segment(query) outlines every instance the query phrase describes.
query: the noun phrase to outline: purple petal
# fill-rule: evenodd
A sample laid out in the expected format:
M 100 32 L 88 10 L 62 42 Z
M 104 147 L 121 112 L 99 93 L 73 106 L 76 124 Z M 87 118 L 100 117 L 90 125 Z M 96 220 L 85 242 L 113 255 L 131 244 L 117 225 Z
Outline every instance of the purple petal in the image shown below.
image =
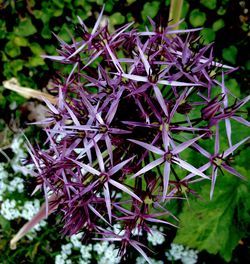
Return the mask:
M 213 164 L 212 171 L 212 181 L 210 195 L 210 200 L 212 200 L 213 192 L 214 192 L 215 184 L 217 176 L 218 171 L 216 166 L 214 165 Z
M 59 115 L 59 111 L 55 108 L 49 100 L 44 97 L 42 97 L 43 101 L 45 102 L 48 107 L 54 114 Z
M 119 74 L 113 73 L 116 75 L 120 75 L 125 78 L 136 81 L 143 82 L 148 82 L 148 78 L 145 76 L 141 76 L 130 74 L 124 74 L 126 73 Z
M 136 140 L 130 139 L 127 140 L 129 141 L 139 145 L 147 150 L 148 150 L 155 153 L 160 155 L 164 155 L 165 152 L 158 148 L 152 145 Z
M 193 139 L 191 139 L 187 141 L 182 143 L 173 149 L 172 152 L 173 155 L 179 154 L 181 152 L 186 149 L 195 142 L 204 136 L 205 135 L 201 135 Z
M 250 136 L 247 137 L 238 143 L 234 145 L 225 151 L 223 157 L 225 158 L 231 154 L 241 145 L 245 142 L 250 139 Z
M 222 167 L 230 173 L 238 177 L 243 180 L 245 180 L 247 179 L 243 176 L 233 168 L 225 163 L 224 164 L 223 162 Z
M 247 126 L 250 127 L 250 122 L 241 117 L 236 116 L 232 116 L 231 118 L 242 124 Z
M 91 35 L 94 35 L 96 32 L 100 24 L 104 9 L 105 5 L 103 5 L 102 9 L 95 24 L 93 29 L 91 33 Z
M 199 171 L 203 172 L 208 169 L 211 165 L 211 162 L 209 162 L 204 165 L 198 168 Z M 182 181 L 186 181 L 194 177 L 196 174 L 192 173 L 188 174 L 184 179 L 183 177 Z
M 168 113 L 165 101 L 159 88 L 155 85 L 154 84 L 153 88 L 157 99 L 159 104 L 161 107 L 166 116 L 167 118 L 169 114 Z
M 100 175 L 100 172 L 88 165 L 82 163 L 78 161 L 68 158 L 70 160 L 75 163 L 81 167 L 85 170 L 88 171 L 88 172 L 98 176 Z
M 187 90 L 186 88 L 183 92 L 176 101 L 176 102 L 172 110 L 171 111 L 170 115 L 169 116 L 169 122 L 171 122 L 172 117 L 173 119 L 174 114 L 176 111 L 178 107 L 183 100 L 186 96 L 186 92 Z
M 170 173 L 170 163 L 166 161 L 165 160 L 164 167 L 163 182 L 163 194 L 162 201 L 165 201 L 167 192 L 168 190 L 169 179 Z
M 116 68 L 118 72 L 124 72 L 119 62 L 112 51 L 111 50 L 108 44 L 109 43 L 105 43 L 105 46 L 108 51 L 109 54 L 112 60 L 112 61 Z
M 209 179 L 209 177 L 207 176 L 201 171 L 194 167 L 190 164 L 176 157 L 174 157 L 173 162 L 185 169 L 195 174 L 196 175 L 198 175 L 204 178 Z
M 200 84 L 192 83 L 181 82 L 175 81 L 160 80 L 156 83 L 159 84 L 174 86 L 178 86 L 176 87 L 180 86 L 179 87 L 183 86 L 187 87 L 185 86 L 200 86 Z
M 135 194 L 126 187 L 123 185 L 119 183 L 118 182 L 111 179 L 109 179 L 109 183 L 116 187 L 120 190 L 124 191 L 125 192 L 137 200 L 141 202 L 143 201 Z
M 70 108 L 69 105 L 68 107 L 66 103 L 65 106 L 65 107 L 70 115 L 73 121 L 76 126 L 81 126 L 81 125 L 77 118 L 73 112 Z
M 231 124 L 229 119 L 225 119 L 226 131 L 229 144 L 230 147 L 232 147 L 231 132 Z
M 212 157 L 211 156 L 209 152 L 208 152 L 196 143 L 192 143 L 194 144 L 192 146 L 198 150 L 201 154 L 208 158 Z
M 111 204 L 111 200 L 109 188 L 108 183 L 109 182 L 105 182 L 104 184 L 104 188 L 103 188 L 105 200 L 106 205 L 109 219 L 110 223 L 112 222 Z
M 130 246 L 132 246 L 142 255 L 149 264 L 153 264 L 146 254 L 139 245 L 134 241 L 132 240 L 128 242 L 132 245 Z
M 95 149 L 97 158 L 98 160 L 98 162 L 101 172 L 105 172 L 105 167 L 103 157 L 101 152 L 97 144 L 94 144 Z
M 131 157 L 133 158 L 130 158 L 116 165 L 110 169 L 108 173 L 109 173 L 110 176 L 114 174 L 121 169 L 135 157 Z
M 164 147 L 164 148 L 166 152 L 169 151 L 170 139 L 169 135 L 167 131 L 166 126 L 168 124 L 163 124 L 162 131 L 162 136 Z
M 150 65 L 142 50 L 140 46 L 139 42 L 138 40 L 137 47 L 139 51 L 140 56 L 145 68 L 147 75 L 149 76 L 151 69 Z
M 131 177 L 131 179 L 132 179 L 140 175 L 145 173 L 150 170 L 162 163 L 164 162 L 164 157 L 162 157 L 150 163 L 137 172 L 136 174 Z
M 216 127 L 215 141 L 214 150 L 214 154 L 217 155 L 218 155 L 219 151 L 220 144 L 218 143 L 220 143 L 219 138 L 219 127 L 217 122 Z
M 92 205 L 88 204 L 89 209 L 97 216 L 101 219 L 106 223 L 112 227 L 108 221 L 95 209 Z
M 113 156 L 112 145 L 109 135 L 105 135 L 105 141 L 107 148 L 110 159 L 111 166 L 113 166 Z

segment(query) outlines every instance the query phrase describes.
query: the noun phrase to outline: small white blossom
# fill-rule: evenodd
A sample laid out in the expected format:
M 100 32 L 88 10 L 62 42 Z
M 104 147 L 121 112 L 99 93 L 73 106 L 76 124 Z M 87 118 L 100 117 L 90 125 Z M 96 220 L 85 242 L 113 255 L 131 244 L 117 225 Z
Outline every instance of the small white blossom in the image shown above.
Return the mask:
M 0 202 L 3 201 L 3 197 L 8 187 L 5 183 L 4 181 L 0 180 Z
M 21 217 L 27 220 L 31 220 L 34 215 L 39 211 L 40 207 L 40 201 L 37 199 L 33 200 L 35 201 L 26 201 L 24 204 L 23 209 L 22 207 Z
M 16 207 L 16 201 L 14 200 L 6 199 L 1 205 L 1 214 L 5 219 L 9 220 L 13 220 L 19 217 L 21 215 Z
M 6 180 L 4 179 L 8 178 L 8 173 L 5 169 L 4 167 L 4 163 L 0 163 L 0 180 Z
M 70 240 L 74 248 L 81 248 L 82 244 L 80 240 L 82 236 L 83 233 L 77 233 L 79 234 L 75 234 L 70 237 Z
M 90 244 L 86 246 L 84 245 L 81 246 L 80 251 L 82 259 L 86 261 L 91 259 L 91 257 L 92 245 Z
M 198 251 L 197 251 L 190 249 L 187 246 L 186 248 L 182 245 L 180 245 L 172 243 L 171 245 L 171 249 L 167 252 L 166 253 L 167 259 L 171 261 L 174 260 L 182 260 L 180 261 L 184 264 L 193 264 L 197 263 L 198 257 Z
M 120 257 L 118 256 L 118 252 L 119 250 L 114 248 L 116 247 L 112 244 L 113 245 L 109 245 L 106 249 L 104 253 L 101 257 L 98 262 L 98 264 L 105 264 L 107 263 L 112 264 L 116 264 L 120 263 Z
M 164 243 L 165 239 L 164 235 L 159 231 L 155 229 L 158 227 L 154 226 L 151 228 L 153 228 L 152 232 L 147 234 L 147 240 L 151 243 L 152 243 L 153 246 L 160 245 L 163 243 Z
M 97 252 L 98 255 L 100 255 L 104 253 L 107 248 L 108 248 L 109 244 L 107 241 L 105 241 L 98 243 L 94 244 L 93 249 L 93 250 Z
M 20 193 L 23 192 L 24 188 L 24 181 L 23 179 L 19 177 L 15 177 L 14 179 L 9 182 L 8 187 L 8 191 L 12 193 L 12 192 L 17 191 Z
M 60 254 L 56 256 L 55 260 L 55 264 L 65 264 L 66 263 L 65 260 L 66 260 L 65 257 L 66 256 L 64 256 Z
M 136 264 L 147 264 L 147 261 L 141 256 L 139 257 L 137 257 L 136 262 Z M 164 262 L 160 260 L 156 260 L 151 258 L 149 258 L 152 264 L 164 264 Z
M 66 255 L 70 255 L 72 252 L 72 245 L 73 244 L 69 243 L 65 245 L 62 245 L 61 248 L 62 252 L 66 254 Z
M 118 235 L 123 236 L 125 234 L 125 230 L 122 230 L 121 225 L 119 224 L 114 224 L 113 227 L 113 232 Z

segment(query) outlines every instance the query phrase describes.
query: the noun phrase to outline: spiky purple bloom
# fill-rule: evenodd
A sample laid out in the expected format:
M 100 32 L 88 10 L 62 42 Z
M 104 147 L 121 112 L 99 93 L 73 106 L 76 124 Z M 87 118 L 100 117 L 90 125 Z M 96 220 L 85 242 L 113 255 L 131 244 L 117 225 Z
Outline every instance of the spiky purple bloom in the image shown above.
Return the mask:
M 29 146 L 29 150 L 34 169 L 31 173 L 37 178 L 37 189 L 42 189 L 46 197 L 48 213 L 50 207 L 48 193 L 53 193 L 56 198 L 52 203 L 57 203 L 64 227 L 63 234 L 71 235 L 84 230 L 84 239 L 95 238 L 110 241 L 120 241 L 120 254 L 125 257 L 128 246 L 132 246 L 149 261 L 143 249 L 144 246 L 133 233 L 134 228 L 149 233 L 154 222 L 173 226 L 176 219 L 167 209 L 167 202 L 173 199 L 180 199 L 178 191 L 181 186 L 191 189 L 190 184 L 202 180 L 211 180 L 211 198 L 213 193 L 219 166 L 240 178 L 242 176 L 223 160 L 250 138 L 246 138 L 232 146 L 230 118 L 249 127 L 249 122 L 243 118 L 238 110 L 250 99 L 236 100 L 233 105 L 229 105 L 228 97 L 234 97 L 224 85 L 224 75 L 232 71 L 231 67 L 214 62 L 212 52 L 212 44 L 199 49 L 195 45 L 196 39 L 193 30 L 172 30 L 172 27 L 158 27 L 151 20 L 153 31 L 139 32 L 135 29 L 128 31 L 132 24 L 125 25 L 111 34 L 108 30 L 108 25 L 100 26 L 102 12 L 91 33 L 80 18 L 81 40 L 72 39 L 72 44 L 67 44 L 57 36 L 61 47 L 58 56 L 43 56 L 61 63 L 72 65 L 72 70 L 65 80 L 56 84 L 54 88 L 58 90 L 58 105 L 53 105 L 45 99 L 50 115 L 43 122 L 48 138 L 42 149 Z M 198 155 L 207 157 L 210 161 L 199 168 L 191 162 L 182 158 L 182 152 L 192 148 Z M 219 125 L 225 121 L 229 145 L 228 149 L 219 154 Z M 209 140 L 215 147 L 212 154 L 200 146 L 201 141 Z M 121 235 L 113 233 L 109 227 L 118 222 L 125 230 Z M 167 215 L 171 218 L 168 222 L 160 218 Z M 222 75 L 222 83 L 214 78 Z M 177 175 L 176 169 L 183 172 Z

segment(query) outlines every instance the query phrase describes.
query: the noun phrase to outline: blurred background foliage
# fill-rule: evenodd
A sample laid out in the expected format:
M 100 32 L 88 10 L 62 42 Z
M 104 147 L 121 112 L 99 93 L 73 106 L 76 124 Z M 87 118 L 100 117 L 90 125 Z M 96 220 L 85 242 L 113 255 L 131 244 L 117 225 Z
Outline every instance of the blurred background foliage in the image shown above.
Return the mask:
M 41 54 L 56 55 L 56 49 L 59 45 L 52 32 L 58 35 L 67 42 L 71 41 L 70 32 L 74 32 L 78 23 L 77 16 L 81 17 L 88 27 L 92 25 L 105 2 L 105 9 L 104 14 L 109 20 L 111 28 L 116 28 L 127 22 L 134 21 L 139 29 L 145 29 L 149 24 L 147 17 L 166 23 L 168 19 L 170 0 L 161 1 L 111 0 L 50 0 L 46 1 L 24 0 L 0 0 L 0 78 L 1 82 L 12 77 L 16 77 L 22 86 L 45 90 L 50 80 L 55 77 L 55 73 L 59 71 L 67 71 L 67 67 L 41 58 Z M 250 256 L 246 253 L 249 249 L 250 211 L 250 204 L 247 198 L 250 190 L 250 186 L 234 179 L 233 182 L 228 181 L 218 182 L 218 192 L 212 203 L 205 209 L 200 207 L 200 202 L 191 198 L 190 205 L 186 204 L 182 211 L 180 205 L 173 205 L 183 222 L 181 222 L 182 227 L 176 237 L 176 231 L 171 231 L 169 238 L 179 243 L 187 244 L 200 250 L 204 249 L 213 254 L 219 253 L 225 260 L 229 261 L 234 248 L 238 245 L 233 256 L 232 263 L 241 263 L 243 257 L 249 260 Z M 214 54 L 218 61 L 238 67 L 238 71 L 232 73 L 226 84 L 235 95 L 243 98 L 243 94 L 248 94 L 250 89 L 250 9 L 248 1 L 222 0 L 184 0 L 183 8 L 181 17 L 185 20 L 179 27 L 186 28 L 202 27 L 199 40 L 200 44 L 206 44 L 214 42 Z M 13 254 L 8 247 L 8 240 L 1 239 L 0 251 L 5 252 L 5 256 L 12 256 L 6 263 L 16 263 L 17 259 L 25 257 L 25 263 L 46 263 L 52 263 L 54 251 L 60 250 L 60 243 L 57 244 L 58 234 L 52 227 L 56 222 L 53 218 L 49 220 L 47 231 L 33 241 L 26 240 L 27 248 L 22 247 Z M 19 127 L 24 127 L 27 120 L 27 103 L 25 99 L 15 93 L 5 90 L 0 84 L 0 138 L 2 146 L 13 136 Z M 1 236 L 9 239 L 23 223 L 14 221 L 10 222 L 0 216 Z M 235 161 L 239 165 L 235 168 L 245 175 L 249 174 L 250 169 L 248 159 L 250 152 L 249 148 L 242 150 L 241 158 Z M 223 263 L 222 259 L 212 257 L 201 253 L 201 259 L 208 263 Z M 234 125 L 235 137 L 249 134 L 244 127 Z M 32 141 L 32 136 L 41 137 L 39 129 L 33 127 L 27 132 Z M 204 244 L 200 243 L 198 235 L 202 228 Z M 201 193 L 206 197 L 210 186 L 205 186 Z M 199 221 L 192 221 L 198 217 L 203 220 L 203 226 L 198 225 Z M 235 202 L 229 199 L 232 192 L 234 192 Z M 220 244 L 213 243 L 220 235 Z M 53 251 L 51 251 L 51 245 L 49 241 L 54 241 Z M 195 235 L 190 240 L 190 232 Z M 242 243 L 243 247 L 239 247 L 239 239 Z M 232 219 L 237 215 L 238 222 Z M 216 211 L 216 216 L 210 213 Z M 232 204 L 231 210 L 227 209 Z M 36 257 L 39 252 L 40 257 Z M 225 199 L 228 203 L 224 203 Z

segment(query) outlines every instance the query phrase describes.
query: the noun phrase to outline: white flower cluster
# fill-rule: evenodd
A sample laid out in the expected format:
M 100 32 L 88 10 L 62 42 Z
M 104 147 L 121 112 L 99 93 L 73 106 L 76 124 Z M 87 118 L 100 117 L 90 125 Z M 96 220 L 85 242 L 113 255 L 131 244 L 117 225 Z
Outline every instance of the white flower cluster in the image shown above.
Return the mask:
M 5 169 L 4 167 L 4 163 L 0 163 L 0 202 L 3 201 L 3 196 L 6 191 L 8 186 L 7 185 L 5 181 L 6 181 L 8 177 L 8 173 Z
M 1 205 L 1 209 L 0 212 L 3 217 L 8 220 L 13 220 L 19 217 L 20 216 L 20 212 L 19 211 L 16 207 L 17 205 L 15 200 L 6 199 Z
M 23 137 L 19 136 L 16 136 L 13 140 L 10 147 L 15 155 L 11 162 L 11 165 L 14 171 L 17 172 L 21 171 L 20 166 L 20 161 L 21 159 L 26 157 L 26 153 L 25 153 L 23 145 L 24 145 L 24 141 Z
M 163 229 L 157 230 L 157 227 L 155 226 L 152 227 L 152 232 L 147 234 L 147 240 L 154 246 L 163 244 L 165 240 L 165 238 L 161 231 L 163 231 Z
M 40 203 L 38 199 L 36 199 L 33 201 L 26 201 L 22 207 L 21 202 L 21 201 L 7 199 L 2 202 L 0 212 L 3 217 L 8 220 L 12 220 L 16 219 L 20 217 L 29 220 L 39 211 L 40 207 Z M 37 231 L 40 231 L 41 227 L 45 226 L 46 222 L 43 220 L 34 227 L 33 229 Z M 31 237 L 28 237 L 31 239 L 32 235 Z
M 191 249 L 182 245 L 172 243 L 171 245 L 171 249 L 167 252 L 166 253 L 167 259 L 171 261 L 179 260 L 184 264 L 193 264 L 197 263 L 198 257 L 198 251 Z
M 32 201 L 22 200 L 16 200 L 12 198 L 12 193 L 24 193 L 24 179 L 14 174 L 8 172 L 4 163 L 0 163 L 0 212 L 2 216 L 6 219 L 10 221 L 19 218 L 23 218 L 29 220 L 39 211 L 40 207 L 40 203 L 38 199 Z M 20 136 L 16 136 L 13 140 L 10 146 L 15 156 L 10 160 L 10 164 L 12 168 L 15 172 L 23 172 L 20 165 L 20 159 L 25 158 L 26 154 L 24 147 L 24 139 Z M 36 231 L 40 231 L 42 227 L 46 225 L 46 222 L 43 220 L 32 229 L 27 235 L 28 239 L 33 239 L 36 235 Z
M 137 257 L 136 262 L 136 264 L 147 264 L 147 262 L 144 257 L 140 256 L 141 257 Z M 156 259 L 149 258 L 152 264 L 164 264 L 164 262 L 160 260 L 154 260 Z
M 120 263 L 120 258 L 118 255 L 118 249 L 116 249 L 114 244 L 111 244 L 106 241 L 98 243 L 97 243 L 93 246 L 93 250 L 97 252 L 98 254 L 98 264 L 104 264 L 108 263 L 111 264 L 115 264 Z
M 91 244 L 87 245 L 83 245 L 81 242 L 82 233 L 81 233 L 71 236 L 70 241 L 70 242 L 65 245 L 62 245 L 60 254 L 57 255 L 55 259 L 55 264 L 70 264 L 72 263 L 71 256 L 74 256 L 74 260 L 75 260 L 77 256 L 76 252 L 78 251 L 78 261 L 73 263 L 86 264 L 90 264 L 92 259 L 93 254 L 92 253 L 93 251 L 97 253 L 97 263 L 100 264 L 105 264 L 107 263 L 112 264 L 116 264 L 120 263 L 120 257 L 117 256 L 118 252 L 118 249 L 115 249 L 115 246 L 106 241 L 102 242 L 99 242 L 93 245 Z
M 55 259 L 55 264 L 68 264 L 75 263 L 70 258 L 72 254 L 74 256 L 74 260 L 78 257 L 78 259 L 77 263 L 82 264 L 87 264 L 91 263 L 92 253 L 91 255 L 92 248 L 92 244 L 87 245 L 87 246 L 82 244 L 80 240 L 82 236 L 82 233 L 77 234 L 73 235 L 70 238 L 70 242 L 66 244 L 61 246 L 61 250 L 60 254 L 57 255 Z M 76 252 L 78 251 L 78 256 L 77 256 Z

